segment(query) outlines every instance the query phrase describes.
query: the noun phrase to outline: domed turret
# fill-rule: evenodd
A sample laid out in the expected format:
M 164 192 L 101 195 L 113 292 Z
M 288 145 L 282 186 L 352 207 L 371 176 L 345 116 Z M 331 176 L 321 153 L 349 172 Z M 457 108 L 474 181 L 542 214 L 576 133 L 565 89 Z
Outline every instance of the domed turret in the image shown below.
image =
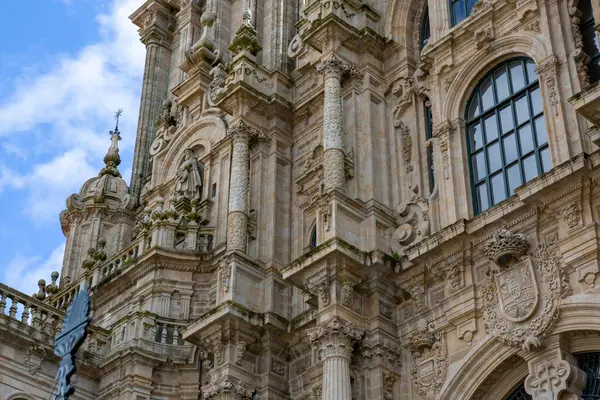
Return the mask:
M 84 272 L 91 272 L 90 265 L 86 265 L 87 251 L 97 252 L 102 243 L 102 251 L 109 257 L 122 248 L 131 241 L 134 218 L 132 213 L 133 205 L 127 184 L 123 179 L 118 169 L 121 162 L 118 143 L 121 139 L 118 127 L 118 118 L 122 114 L 120 109 L 116 116 L 117 122 L 114 130 L 110 131 L 110 145 L 104 159 L 105 166 L 101 169 L 98 175 L 85 182 L 77 194 L 72 194 L 66 201 L 66 209 L 60 215 L 61 226 L 67 239 L 62 277 L 72 279 Z

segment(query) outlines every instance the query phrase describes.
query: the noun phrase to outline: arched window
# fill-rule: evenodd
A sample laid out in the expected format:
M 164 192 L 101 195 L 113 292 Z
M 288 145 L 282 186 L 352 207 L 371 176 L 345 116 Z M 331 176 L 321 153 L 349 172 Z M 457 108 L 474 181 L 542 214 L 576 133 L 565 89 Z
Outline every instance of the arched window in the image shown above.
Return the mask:
M 423 49 L 427 43 L 428 40 L 430 36 L 430 23 L 429 16 L 428 7 L 426 7 L 424 13 L 424 15 L 421 22 L 420 43 L 420 48 Z
M 579 28 L 582 36 L 583 46 L 583 50 L 590 59 L 588 70 L 590 81 L 590 83 L 594 83 L 600 80 L 600 41 L 598 32 L 595 27 L 595 22 L 592 8 L 590 0 L 579 0 L 578 8 L 581 14 Z
M 533 400 L 532 396 L 528 394 L 525 390 L 523 381 L 520 384 L 505 400 Z
M 512 196 L 515 188 L 550 170 L 551 164 L 539 85 L 534 62 L 527 58 L 516 58 L 504 62 L 497 66 L 481 80 L 468 101 L 466 113 L 469 159 L 475 215 Z
M 471 13 L 473 7 L 479 0 L 450 0 L 451 14 L 451 20 L 452 26 L 456 25 L 468 17 Z
M 310 241 L 310 248 L 314 248 L 317 247 L 317 238 L 316 225 L 311 232 Z

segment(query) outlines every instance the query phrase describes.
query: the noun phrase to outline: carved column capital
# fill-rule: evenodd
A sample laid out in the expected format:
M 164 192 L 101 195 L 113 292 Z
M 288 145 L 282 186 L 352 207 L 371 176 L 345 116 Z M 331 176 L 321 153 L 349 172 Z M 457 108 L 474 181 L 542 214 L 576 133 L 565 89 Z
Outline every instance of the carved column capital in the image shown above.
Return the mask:
M 334 77 L 340 80 L 345 73 L 351 71 L 351 65 L 338 57 L 334 54 L 330 54 L 330 55 L 321 60 L 316 66 L 317 72 L 325 76 L 325 78 Z
M 228 135 L 231 136 L 234 142 L 249 142 L 251 136 L 259 134 L 257 131 L 242 120 L 239 120 L 229 126 L 228 131 Z
M 340 319 L 336 316 L 308 332 L 311 342 L 319 349 L 323 360 L 333 357 L 342 357 L 350 360 L 352 353 L 354 343 L 360 341 L 364 335 L 364 331 L 358 328 L 351 323 Z
M 147 46 L 151 44 L 165 44 L 171 41 L 172 37 L 172 33 L 176 24 L 176 19 L 169 10 L 155 2 L 149 7 L 138 14 L 133 18 L 133 22 L 139 27 L 139 34 L 142 42 Z

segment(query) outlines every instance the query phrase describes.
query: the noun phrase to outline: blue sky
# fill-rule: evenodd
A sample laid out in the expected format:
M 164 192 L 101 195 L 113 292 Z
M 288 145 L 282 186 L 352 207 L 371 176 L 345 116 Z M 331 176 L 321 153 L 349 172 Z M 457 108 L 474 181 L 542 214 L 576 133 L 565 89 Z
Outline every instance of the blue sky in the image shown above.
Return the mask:
M 4 39 L 0 47 L 0 281 L 30 294 L 36 290 L 39 278 L 50 280 L 50 272 L 61 268 L 65 240 L 57 218 L 69 194 L 77 192 L 85 180 L 97 174 L 103 164 L 102 159 L 109 145 L 108 131 L 114 127 L 113 115 L 120 106 L 125 110 L 120 126 L 123 139 L 120 143 L 122 160 L 120 171 L 129 182 L 145 54 L 144 46 L 139 42 L 137 29 L 127 18 L 144 0 L 34 0 L 30 1 L 10 1 L 5 15 L 28 17 L 24 18 L 6 18 L 0 26 L 0 34 Z

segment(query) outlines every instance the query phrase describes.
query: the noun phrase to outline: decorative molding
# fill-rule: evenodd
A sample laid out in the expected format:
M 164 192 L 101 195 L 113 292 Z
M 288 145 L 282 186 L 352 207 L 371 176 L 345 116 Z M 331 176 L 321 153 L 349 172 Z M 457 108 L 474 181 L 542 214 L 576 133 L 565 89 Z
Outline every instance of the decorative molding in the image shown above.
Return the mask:
M 558 116 L 558 108 L 559 100 L 557 90 L 557 74 L 560 63 L 557 57 L 553 55 L 538 65 L 535 69 L 536 73 L 546 86 L 547 95 L 555 116 Z

